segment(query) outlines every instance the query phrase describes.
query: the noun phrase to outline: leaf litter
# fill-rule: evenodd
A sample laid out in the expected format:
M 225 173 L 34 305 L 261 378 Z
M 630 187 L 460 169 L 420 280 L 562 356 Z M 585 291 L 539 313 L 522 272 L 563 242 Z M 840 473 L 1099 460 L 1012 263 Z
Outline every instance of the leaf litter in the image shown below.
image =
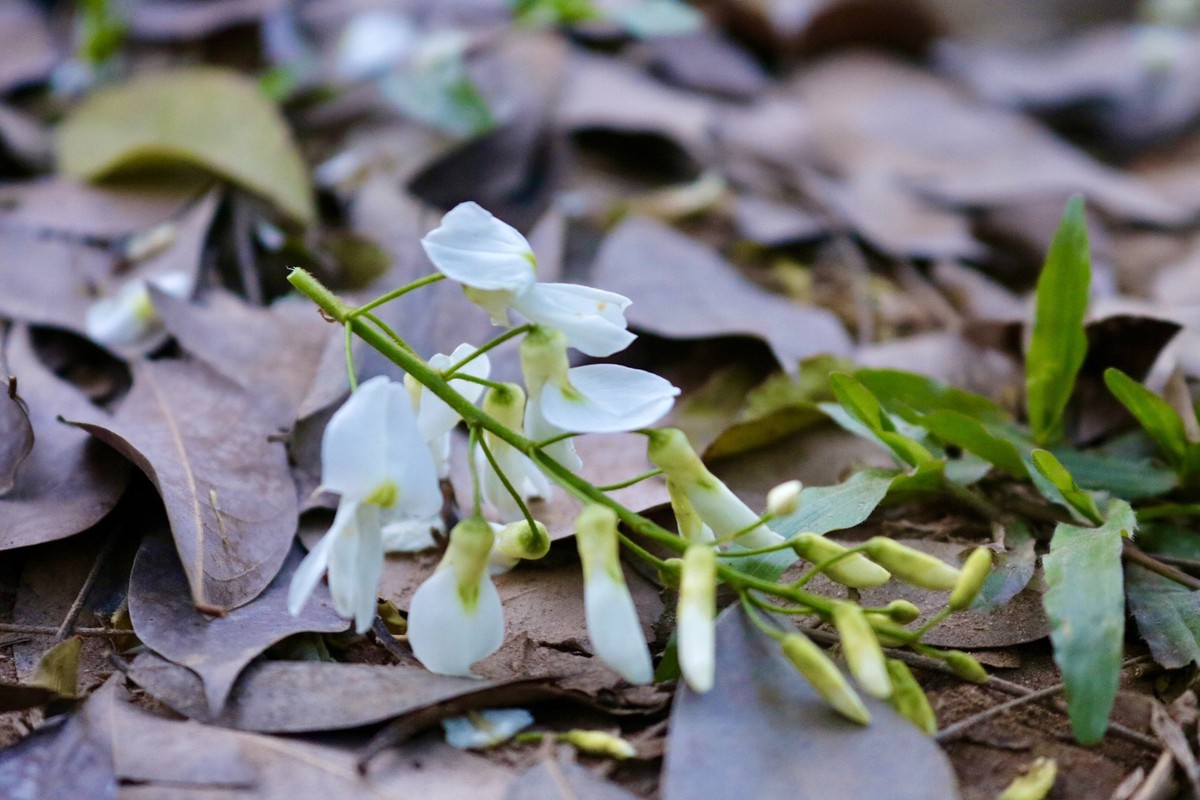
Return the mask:
M 1180 763 L 1179 787 L 1194 777 L 1194 724 L 1151 723 L 1148 703 L 1187 704 L 1197 655 L 1196 551 L 1154 534 L 1154 516 L 1186 526 L 1193 475 L 1168 457 L 1183 445 L 1139 432 L 1140 407 L 1107 394 L 1104 370 L 1116 367 L 1160 393 L 1174 372 L 1177 412 L 1191 414 L 1198 319 L 1182 266 L 1195 254 L 1196 192 L 1180 191 L 1197 104 L 1184 79 L 1195 39 L 1185 27 L 1062 23 L 1063 41 L 1015 48 L 941 3 L 861 4 L 705 3 L 701 29 L 657 38 L 624 17 L 533 28 L 510 25 L 508 9 L 453 1 L 409 22 L 427 32 L 465 31 L 460 76 L 421 100 L 338 69 L 346 8 L 225 1 L 207 4 L 96 4 L 78 27 L 67 10 L 16 2 L 0 14 L 0 91 L 0 322 L 6 330 L 0 366 L 0 743 L 0 780 L 16 797 L 189 795 L 515 797 L 994 797 L 1040 755 L 1058 761 L 1054 797 L 1114 797 L 1119 782 L 1167 792 L 1160 751 Z M 522 565 L 495 580 L 509 620 L 505 647 L 477 667 L 486 681 L 439 677 L 414 664 L 401 631 L 413 591 L 438 565 L 437 552 L 388 556 L 379 596 L 401 612 L 360 637 L 347 632 L 323 586 L 298 619 L 285 612 L 286 585 L 334 498 L 318 494 L 321 432 L 348 388 L 342 332 L 302 298 L 286 296 L 285 268 L 302 265 L 357 303 L 431 272 L 419 242 L 448 207 L 473 199 L 532 236 L 540 280 L 588 282 L 633 298 L 627 319 L 642 339 L 619 359 L 666 375 L 687 391 L 676 415 L 723 479 L 756 508 L 783 479 L 805 480 L 798 510 L 776 523 L 781 534 L 820 533 L 851 546 L 883 534 L 952 564 L 980 544 L 995 551 L 978 610 L 952 617 L 923 641 L 974 652 L 995 677 L 979 688 L 904 650 L 941 726 L 967 725 L 939 746 L 885 704 L 868 699 L 874 724 L 862 730 L 836 718 L 736 607 L 718 625 L 717 686 L 707 695 L 673 683 L 675 594 L 668 575 L 625 564 L 641 631 L 659 664 L 660 683 L 632 687 L 604 664 L 586 635 L 582 577 L 572 541 L 577 503 L 560 492 L 531 507 L 556 542 L 546 563 Z M 467 755 L 437 741 L 441 717 L 527 704 L 542 728 L 616 730 L 640 744 L 629 763 L 582 754 L 550 739 Z M 1091 285 L 1060 273 L 1058 338 L 1022 348 L 1035 281 L 1064 199 L 1086 197 Z M 381 320 L 427 356 L 489 335 L 488 321 L 448 282 L 376 309 Z M 98 299 L 175 272 L 187 277 L 187 292 L 146 287 L 148 336 L 131 347 L 96 340 L 87 318 Z M 591 482 L 614 485 L 650 469 L 636 434 L 580 439 Z M 870 431 L 829 421 L 830 373 L 857 373 L 882 405 Z M 78 647 L 78 699 L 36 677 L 41 657 Z M 910 599 L 929 617 L 949 596 L 893 583 L 855 593 L 867 606 Z M 656 477 L 613 492 L 631 510 L 665 518 L 666 484 Z M 470 505 L 471 481 L 460 439 L 444 510 L 448 523 Z M 914 394 L 886 370 L 914 371 L 986 396 L 995 408 L 933 388 Z M 358 342 L 352 345 L 360 380 L 397 370 Z M 1143 532 L 1130 545 L 1118 510 L 1095 491 L 1131 501 Z M 495 379 L 518 376 L 515 344 L 492 351 Z M 1034 689 L 1050 694 L 983 720 L 1005 697 Z M 391 738 L 358 773 L 369 736 L 386 723 Z M 1075 364 L 1055 360 L 1065 341 L 1086 349 L 1075 393 Z M 1145 55 L 1156 41 L 1172 59 L 1159 73 Z M 1022 360 L 1040 388 L 1023 401 Z M 819 576 L 811 586 L 838 598 L 851 595 Z M 419 69 L 386 52 L 382 71 Z M 1137 625 L 1121 642 L 1122 601 Z M 222 58 L 180 59 L 179 45 Z M 816 642 L 832 632 L 799 617 Z

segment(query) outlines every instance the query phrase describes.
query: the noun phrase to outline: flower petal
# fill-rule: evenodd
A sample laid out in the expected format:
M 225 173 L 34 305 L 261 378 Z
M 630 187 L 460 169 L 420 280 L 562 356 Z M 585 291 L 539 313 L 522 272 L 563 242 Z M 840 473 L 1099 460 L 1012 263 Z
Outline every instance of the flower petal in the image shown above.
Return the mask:
M 289 613 L 294 616 L 300 613 L 327 570 L 330 552 L 339 524 L 339 518 L 347 519 L 353 516 L 352 503 L 343 503 L 347 510 L 343 511 L 340 507 L 332 527 L 308 553 L 294 572 L 289 588 L 287 602 Z
M 465 608 L 459 595 L 455 569 L 440 569 L 418 588 L 410 603 L 408 621 L 408 638 L 414 654 L 426 668 L 437 674 L 472 677 L 471 665 L 499 649 L 503 643 L 504 631 L 503 612 L 499 596 L 489 577 L 484 577 L 479 587 L 477 602 L 472 610 Z
M 405 514 L 400 514 L 385 522 L 382 527 L 382 545 L 385 553 L 416 553 L 436 547 L 433 531 L 445 531 L 440 513 L 427 517 L 418 517 Z
M 381 534 L 379 506 L 364 504 L 358 511 L 358 527 L 359 539 L 354 568 L 354 615 L 357 633 L 362 634 L 370 629 L 377 613 L 378 589 L 382 572 L 384 555 Z
M 649 650 L 631 597 L 625 584 L 616 580 L 607 570 L 597 569 L 585 582 L 585 613 L 588 633 L 594 653 L 615 671 L 631 683 L 640 684 L 650 683 L 654 677 Z
M 623 311 L 632 301 L 621 295 L 585 286 L 570 284 L 546 283 L 533 285 L 510 301 L 513 310 L 532 322 L 561 330 L 566 336 L 569 345 L 592 357 L 604 357 L 625 349 L 637 337 L 628 331 Z
M 438 467 L 438 474 L 444 476 L 448 470 L 449 435 L 460 420 L 459 414 L 427 388 L 421 386 L 417 414 L 417 423 Z M 429 359 L 429 365 L 436 370 L 444 370 L 475 352 L 475 348 L 467 343 L 457 347 L 451 355 L 437 354 Z M 476 403 L 484 387 L 477 383 L 457 379 L 450 381 L 450 385 L 471 403 Z M 460 372 L 478 378 L 487 378 L 490 373 L 490 362 L 485 354 L 466 364 Z
M 713 618 L 701 609 L 690 606 L 683 606 L 679 612 L 677 632 L 678 636 L 678 658 L 681 671 L 689 686 L 698 693 L 708 692 L 713 686 L 715 670 L 715 631 Z
M 374 432 L 374 436 L 383 442 L 385 447 L 385 479 L 393 482 L 399 490 L 398 508 L 417 516 L 430 516 L 439 512 L 443 502 L 436 466 L 420 429 L 405 388 L 398 382 L 388 382 L 387 387 L 387 405 L 386 426 Z
M 370 495 L 387 478 L 385 446 L 390 382 L 385 376 L 379 376 L 364 382 L 331 417 L 322 437 L 322 483 L 329 490 L 354 500 L 360 500 Z
M 447 743 L 459 749 L 483 749 L 503 743 L 534 722 L 532 714 L 527 710 L 516 708 L 487 709 L 476 712 L 475 718 L 465 716 L 446 718 L 441 721 Z
M 444 216 L 441 225 L 422 238 L 422 245 L 436 268 L 448 277 L 466 286 L 487 290 L 523 291 L 535 282 L 534 257 L 528 241 L 516 230 L 498 219 L 474 202 L 466 202 L 458 205 Z
M 564 430 L 595 433 L 628 431 L 652 425 L 669 411 L 679 390 L 668 381 L 652 373 L 612 364 L 599 364 L 573 368 L 568 373 L 572 391 L 548 383 L 542 390 L 541 412 L 549 423 Z
M 343 500 L 339 507 L 334 523 L 326 537 L 330 540 L 328 556 L 328 582 L 334 606 L 341 616 L 349 618 L 354 617 L 355 605 L 354 600 L 356 588 L 354 577 L 358 553 L 359 539 L 359 513 L 362 506 L 356 502 Z
M 565 429 L 550 423 L 542 413 L 541 398 L 531 395 L 527 401 L 525 410 L 524 429 L 526 436 L 536 442 L 544 441 L 564 433 Z M 554 443 L 543 448 L 544 453 L 572 471 L 578 472 L 582 467 L 583 463 L 575 450 L 573 442 L 569 438 Z
M 138 278 L 127 282 L 113 294 L 96 300 L 88 308 L 85 319 L 85 327 L 88 337 L 99 344 L 110 347 L 133 347 L 148 339 L 161 328 L 161 322 L 154 308 L 145 282 Z

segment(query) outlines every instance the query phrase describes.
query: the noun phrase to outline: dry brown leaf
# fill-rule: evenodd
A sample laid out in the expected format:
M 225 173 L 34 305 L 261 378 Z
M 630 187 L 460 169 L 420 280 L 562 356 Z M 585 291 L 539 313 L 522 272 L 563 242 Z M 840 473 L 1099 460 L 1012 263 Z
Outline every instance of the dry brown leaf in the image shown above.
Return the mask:
M 59 59 L 58 48 L 54 45 L 46 21 L 36 5 L 25 0 L 15 0 L 0 5 L 0 52 L 4 52 L 4 57 L 0 62 L 0 92 L 5 93 L 22 85 L 45 79 Z

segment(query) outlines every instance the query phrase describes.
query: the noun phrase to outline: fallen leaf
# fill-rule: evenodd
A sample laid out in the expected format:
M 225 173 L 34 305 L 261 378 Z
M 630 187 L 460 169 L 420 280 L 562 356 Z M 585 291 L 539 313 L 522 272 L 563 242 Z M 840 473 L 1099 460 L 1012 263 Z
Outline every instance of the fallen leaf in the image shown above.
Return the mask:
M 1193 662 L 1200 664 L 1200 592 L 1192 591 L 1167 578 L 1154 574 L 1134 564 L 1125 569 L 1125 583 L 1126 601 L 1142 635 L 1157 663 L 1168 669 L 1179 669 Z
M 725 36 L 713 30 L 704 30 L 688 35 L 650 38 L 642 42 L 631 55 L 636 61 L 644 61 L 652 74 L 674 85 L 694 91 L 705 92 L 731 99 L 747 100 L 755 97 L 769 88 L 769 76 L 753 56 Z
M 70 536 L 91 527 L 108 514 L 123 494 L 129 477 L 128 464 L 115 453 L 83 432 L 61 422 L 58 417 L 75 417 L 96 411 L 74 387 L 58 379 L 39 362 L 31 347 L 27 329 L 19 328 L 11 332 L 7 345 L 7 366 L 16 376 L 21 399 L 27 409 L 33 437 L 32 447 L 17 469 L 15 482 L 9 491 L 0 496 L 0 551 L 43 543 Z
M 199 363 L 178 361 L 144 361 L 134 364 L 134 386 L 113 417 L 107 419 L 95 413 L 77 416 L 72 422 L 125 455 L 149 477 L 162 496 L 195 604 L 199 607 L 235 608 L 255 598 L 273 580 L 290 548 L 297 524 L 297 501 L 283 444 L 270 441 L 277 415 L 267 403 Z
M 574 763 L 547 758 L 537 765 L 523 772 L 510 786 L 504 800 L 633 800 L 636 796 L 599 776 L 594 772 Z
M 129 678 L 157 699 L 191 719 L 235 729 L 268 733 L 297 733 L 340 730 L 365 726 L 401 717 L 412 721 L 414 733 L 444 717 L 481 709 L 521 705 L 562 696 L 544 678 L 485 681 L 436 675 L 421 667 L 302 661 L 261 661 L 246 668 L 220 714 L 214 715 L 206 702 L 200 681 L 192 671 L 149 653 L 136 659 L 129 670 Z
M 311 223 L 316 216 L 305 167 L 283 118 L 252 82 L 235 73 L 217 68 L 198 67 L 144 75 L 129 82 L 93 92 L 67 119 L 59 130 L 58 155 L 61 171 L 68 176 L 88 180 L 100 180 L 122 172 L 160 165 L 183 165 L 207 169 L 267 198 L 300 223 Z
M 958 800 L 954 774 L 940 747 L 885 703 L 864 695 L 872 723 L 863 727 L 841 717 L 817 694 L 781 652 L 777 643 L 755 627 L 738 605 L 723 612 L 717 623 L 716 679 L 713 689 L 701 695 L 682 685 L 676 693 L 663 773 L 662 794 L 665 800 L 756 798 L 791 798 L 795 800 L 858 800 L 872 796 L 894 800 Z
M 197 2 L 193 0 L 171 0 L 167 2 L 147 2 L 143 0 L 133 4 L 129 20 L 131 34 L 140 39 L 163 41 L 181 41 L 201 39 L 232 27 L 256 23 L 269 14 L 287 6 L 285 0 L 213 0 Z
M 301 559 L 299 549 L 292 547 L 279 573 L 260 596 L 220 617 L 209 618 L 192 608 L 187 589 L 187 580 L 171 545 L 163 538 L 151 536 L 145 539 L 134 563 L 130 580 L 129 609 L 135 632 L 148 647 L 166 659 L 190 669 L 203 681 L 205 698 L 211 716 L 219 715 L 237 678 L 247 664 L 269 646 L 293 634 L 303 632 L 340 632 L 349 624 L 333 610 L 327 588 L 322 584 L 299 616 L 292 616 L 287 611 L 286 602 L 291 576 Z
M 766 341 L 782 366 L 791 371 L 805 357 L 823 353 L 845 355 L 852 349 L 849 338 L 835 315 L 823 309 L 801 306 L 761 288 L 743 278 L 713 250 L 699 242 L 658 223 L 642 218 L 630 218 L 621 223 L 605 240 L 594 262 L 593 282 L 600 287 L 634 299 L 626 314 L 631 326 L 668 338 L 689 339 L 736 335 L 753 336 Z M 675 291 L 662 292 L 663 281 L 669 281 Z
M 7 386 L 0 386 L 0 498 L 12 489 L 16 479 L 16 472 L 32 450 L 34 443 L 34 433 L 25 402 L 17 392 L 17 381 L 15 376 L 9 374 L 4 360 L 0 351 L 0 378 Z
M 114 240 L 149 229 L 179 216 L 211 181 L 205 180 L 191 183 L 153 184 L 146 182 L 94 186 L 59 176 L 48 176 L 25 182 L 0 186 L 0 225 L 40 233 L 53 233 L 80 239 Z
M 20 0 L 0 4 L 0 51 L 6 55 L 0 64 L 0 93 L 6 93 L 17 87 L 42 80 L 47 77 L 59 59 L 58 49 L 53 42 L 46 20 L 35 4 Z

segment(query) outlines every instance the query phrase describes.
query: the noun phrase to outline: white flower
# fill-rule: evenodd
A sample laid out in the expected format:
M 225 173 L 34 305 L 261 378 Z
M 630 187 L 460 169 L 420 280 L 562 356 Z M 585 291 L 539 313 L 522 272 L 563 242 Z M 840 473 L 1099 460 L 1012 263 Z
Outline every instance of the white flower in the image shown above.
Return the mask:
M 441 512 L 427 516 L 413 516 L 405 515 L 401 518 L 394 519 L 383 525 L 381 533 L 383 550 L 387 553 L 416 553 L 436 547 L 435 533 L 445 533 Z
M 407 375 L 404 382 L 417 412 L 417 422 L 437 466 L 439 478 L 448 477 L 450 467 L 449 460 L 452 431 L 461 419 L 458 413 L 431 391 Z M 445 370 L 474 353 L 476 348 L 468 344 L 460 344 L 449 356 L 439 353 L 429 359 L 429 367 L 438 370 Z M 475 403 L 485 388 L 480 384 L 462 379 L 452 379 L 449 384 L 469 402 Z M 490 373 L 490 363 L 486 355 L 481 355 L 466 364 L 459 372 L 473 377 L 486 379 Z
M 375 10 L 357 14 L 343 29 L 336 50 L 336 72 L 343 80 L 355 81 L 379 76 L 408 62 L 419 39 L 419 35 L 414 25 L 406 17 L 384 10 Z
M 172 272 L 147 280 L 137 278 L 127 281 L 114 294 L 100 298 L 93 302 L 86 313 L 85 328 L 88 337 L 99 344 L 110 347 L 125 348 L 138 346 L 151 339 L 162 330 L 162 323 L 153 305 L 148 286 L 150 284 L 166 294 L 179 298 L 186 298 L 192 287 L 191 278 L 184 273 Z
M 471 677 L 471 665 L 493 653 L 503 644 L 504 625 L 501 601 L 488 573 L 489 556 L 494 538 L 492 527 L 479 516 L 463 519 L 451 532 L 449 546 L 435 573 L 420 586 L 411 600 L 408 618 L 408 639 L 415 655 L 427 669 L 437 674 Z
M 593 651 L 611 668 L 631 683 L 645 684 L 653 681 L 653 671 L 649 651 L 634 604 L 623 577 L 619 562 L 617 534 L 617 520 L 614 512 L 604 506 L 590 505 L 583 509 L 576 521 L 576 540 L 582 562 L 585 585 L 584 594 L 586 624 Z
M 734 546 L 746 549 L 760 549 L 783 543 L 784 538 L 759 521 L 761 517 L 756 514 L 721 481 L 706 468 L 682 432 L 676 429 L 659 429 L 650 431 L 648 453 L 650 460 L 666 474 L 668 481 L 676 490 L 671 496 L 678 517 L 684 505 L 684 517 L 694 512 L 713 533 L 717 539 L 723 539 L 742 532 L 733 539 Z M 779 573 L 799 558 L 789 548 L 739 560 L 745 563 L 759 563 Z
M 491 524 L 495 535 L 494 545 L 489 555 L 489 573 L 494 576 L 509 571 L 522 560 L 538 560 L 548 554 L 551 546 L 551 540 L 545 525 L 535 520 L 532 529 L 525 518 L 503 526 Z
M 496 462 L 500 472 L 493 468 L 480 447 L 473 455 L 481 480 L 481 487 L 484 497 L 502 519 L 507 522 L 523 519 L 523 512 L 500 478 L 501 472 L 524 501 L 548 497 L 551 489 L 550 483 L 532 461 L 509 443 L 489 432 L 484 432 L 484 441 Z M 525 394 L 519 385 L 510 383 L 489 390 L 483 401 L 483 410 L 503 425 L 518 432 L 523 430 L 526 402 Z
M 716 555 L 713 548 L 705 544 L 691 544 L 684 553 L 679 601 L 677 611 L 677 640 L 679 665 L 684 678 L 694 691 L 701 693 L 709 691 L 714 684 L 715 660 Z
M 422 238 L 422 245 L 437 269 L 466 288 L 468 297 L 485 309 L 497 325 L 509 324 L 509 311 L 530 322 L 564 331 L 569 345 L 588 355 L 598 357 L 608 356 L 627 347 L 636 337 L 628 331 L 624 311 L 631 301 L 622 295 L 573 284 L 541 283 L 536 282 L 536 257 L 524 236 L 472 201 L 457 206 L 444 216 L 441 225 Z
M 800 480 L 790 480 L 773 487 L 767 494 L 767 511 L 773 517 L 786 516 L 795 513 L 799 506 L 803 487 Z
M 442 498 L 434 468 L 403 386 L 380 376 L 362 384 L 329 420 L 322 439 L 322 476 L 324 488 L 342 495 L 332 528 L 304 559 L 294 576 L 289 590 L 288 609 L 297 615 L 326 571 L 335 608 L 343 616 L 355 618 L 357 632 L 365 632 L 373 622 L 383 557 L 382 527 L 403 515 L 430 517 L 441 509 Z
M 441 721 L 447 743 L 459 749 L 486 749 L 505 742 L 534 722 L 532 714 L 527 710 L 516 708 L 508 709 L 490 709 L 473 712 L 466 716 L 450 717 Z

